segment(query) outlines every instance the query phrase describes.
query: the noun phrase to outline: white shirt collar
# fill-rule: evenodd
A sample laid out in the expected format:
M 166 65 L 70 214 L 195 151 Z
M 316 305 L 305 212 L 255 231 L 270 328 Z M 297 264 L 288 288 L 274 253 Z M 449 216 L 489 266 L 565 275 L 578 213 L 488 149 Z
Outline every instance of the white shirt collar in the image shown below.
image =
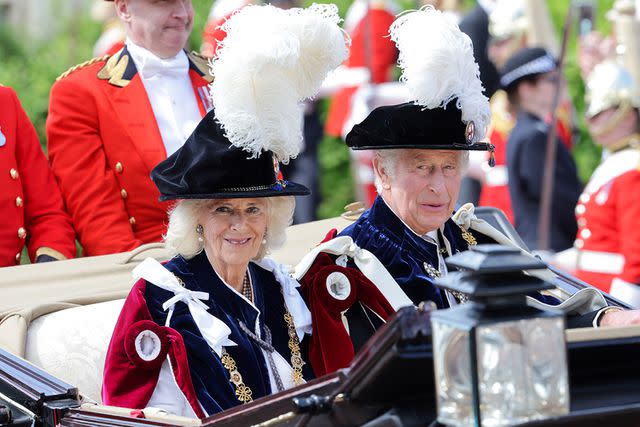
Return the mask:
M 156 76 L 169 76 L 174 75 L 179 76 L 188 73 L 189 65 L 189 61 L 186 53 L 182 50 L 175 56 L 171 58 L 163 59 L 159 57 L 150 51 L 136 44 L 128 38 L 125 43 L 138 71 L 143 79 L 147 79 Z

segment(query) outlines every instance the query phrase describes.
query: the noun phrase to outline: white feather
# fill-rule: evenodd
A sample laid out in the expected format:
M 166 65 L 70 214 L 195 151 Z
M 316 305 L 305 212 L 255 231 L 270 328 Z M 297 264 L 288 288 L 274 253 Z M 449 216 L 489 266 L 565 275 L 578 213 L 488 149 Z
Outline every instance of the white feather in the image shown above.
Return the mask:
M 391 38 L 396 44 L 399 50 L 399 65 L 403 71 L 401 78 L 407 85 L 416 103 L 429 109 L 446 106 L 452 99 L 457 99 L 456 105 L 462 112 L 462 120 L 466 123 L 473 120 L 477 131 L 477 140 L 483 139 L 490 119 L 490 111 L 487 97 L 483 95 L 483 87 L 479 77 L 479 68 L 473 56 L 472 42 L 468 36 L 461 31 L 452 19 L 430 5 L 420 10 L 403 14 L 396 19 L 390 29 Z
M 232 144 L 247 151 L 256 156 L 263 150 L 271 150 L 283 163 L 298 155 L 302 142 L 302 101 L 315 95 L 327 74 L 342 63 L 347 56 L 347 40 L 339 25 L 340 20 L 336 6 L 332 4 L 314 5 L 308 8 L 283 10 L 269 5 L 259 6 L 246 6 L 227 20 L 223 27 L 227 34 L 212 64 L 213 81 L 211 88 L 217 118 Z

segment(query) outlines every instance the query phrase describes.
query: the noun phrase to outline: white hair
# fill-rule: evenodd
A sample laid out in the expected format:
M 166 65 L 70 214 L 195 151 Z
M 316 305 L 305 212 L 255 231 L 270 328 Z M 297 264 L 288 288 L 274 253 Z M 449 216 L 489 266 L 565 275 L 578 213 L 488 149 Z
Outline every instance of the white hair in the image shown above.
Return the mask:
M 409 149 L 384 149 L 382 150 L 375 150 L 374 155 L 378 160 L 378 168 L 384 169 L 389 177 L 393 177 L 396 173 L 398 161 L 403 150 L 411 150 Z M 462 153 L 460 157 L 462 169 L 462 173 L 465 174 L 468 168 L 469 162 L 469 151 L 465 150 L 457 150 Z M 374 183 L 377 193 L 381 194 L 383 189 L 380 175 L 374 169 Z
M 169 212 L 169 225 L 164 238 L 166 246 L 173 255 L 180 255 L 187 259 L 193 258 L 204 249 L 204 242 L 199 241 L 196 229 L 198 225 L 198 218 L 204 208 L 205 210 L 211 200 L 196 199 L 198 200 L 180 200 Z M 291 224 L 295 207 L 295 200 L 293 196 L 283 196 L 281 197 L 267 197 L 267 224 L 266 243 L 262 245 L 254 260 L 260 260 L 272 250 L 282 246 L 286 240 L 285 230 Z

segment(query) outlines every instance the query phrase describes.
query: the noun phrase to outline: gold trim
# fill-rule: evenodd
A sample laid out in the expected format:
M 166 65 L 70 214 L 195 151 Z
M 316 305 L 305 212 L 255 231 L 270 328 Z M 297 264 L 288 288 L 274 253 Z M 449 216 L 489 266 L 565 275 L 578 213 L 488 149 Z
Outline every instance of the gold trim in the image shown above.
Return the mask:
M 56 82 L 66 77 L 72 73 L 78 70 L 94 64 L 98 62 L 107 60 L 109 57 L 109 55 L 103 55 L 105 56 L 93 58 L 80 64 L 73 66 L 56 78 Z
M 104 66 L 97 74 L 97 78 L 103 80 L 108 80 L 110 84 L 120 87 L 126 87 L 130 82 L 130 80 L 124 79 L 123 76 L 126 70 L 129 60 L 129 55 L 123 55 L 119 57 L 120 53 L 117 53 L 109 58 Z
M 188 57 L 193 64 L 198 70 L 201 74 L 203 78 L 209 83 L 213 82 L 214 78 L 210 71 L 210 67 L 209 58 L 200 54 L 200 53 L 193 51 L 189 53 L 187 53 Z
M 288 346 L 291 352 L 292 379 L 295 385 L 300 385 L 305 383 L 302 371 L 302 368 L 305 363 L 302 358 L 300 350 L 300 344 L 291 314 L 285 309 L 284 319 L 287 324 L 289 337 Z
M 288 346 L 291 352 L 292 379 L 295 386 L 300 385 L 305 383 L 302 370 L 305 363 L 302 358 L 300 350 L 300 345 L 291 314 L 285 309 L 284 319 L 287 324 L 288 333 L 289 337 Z M 222 350 L 221 361 L 223 365 L 227 370 L 229 374 L 229 380 L 235 387 L 235 395 L 241 403 L 248 403 L 253 401 L 252 394 L 252 390 L 244 384 L 242 376 L 238 370 L 236 362 L 224 347 Z
M 242 376 L 237 369 L 237 365 L 235 361 L 223 347 L 222 349 L 221 362 L 228 371 L 230 376 L 229 380 L 235 387 L 235 395 L 241 403 L 249 403 L 253 401 L 252 394 L 252 390 L 244 384 Z
M 469 246 L 473 246 L 477 245 L 477 241 L 473 235 L 467 230 L 463 229 L 461 229 L 462 233 L 462 236 Z
M 41 255 L 47 255 L 56 259 L 57 260 L 63 260 L 68 258 L 61 253 L 51 248 L 47 247 L 41 247 L 37 249 L 35 256 L 36 258 Z
M 627 148 L 640 148 L 640 133 L 635 133 L 628 136 L 607 147 L 605 147 L 609 152 L 614 153 L 623 150 Z
M 631 110 L 634 107 L 627 101 L 623 101 L 617 108 L 615 113 L 610 117 L 608 121 L 601 126 L 591 131 L 591 136 L 597 138 L 607 134 L 617 127 Z

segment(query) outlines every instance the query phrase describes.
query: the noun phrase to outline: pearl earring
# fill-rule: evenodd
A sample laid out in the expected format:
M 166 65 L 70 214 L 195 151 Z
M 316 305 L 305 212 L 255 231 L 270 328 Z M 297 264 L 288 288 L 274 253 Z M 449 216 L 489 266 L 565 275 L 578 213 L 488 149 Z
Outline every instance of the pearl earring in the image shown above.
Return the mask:
M 265 245 L 267 242 L 267 238 L 266 240 L 267 235 L 267 231 L 265 229 L 265 232 L 263 236 L 262 243 L 262 245 Z
M 197 239 L 198 241 L 198 242 L 202 243 L 204 240 L 202 236 L 203 234 L 203 229 L 202 225 L 198 224 L 196 228 L 196 233 L 199 235 Z

